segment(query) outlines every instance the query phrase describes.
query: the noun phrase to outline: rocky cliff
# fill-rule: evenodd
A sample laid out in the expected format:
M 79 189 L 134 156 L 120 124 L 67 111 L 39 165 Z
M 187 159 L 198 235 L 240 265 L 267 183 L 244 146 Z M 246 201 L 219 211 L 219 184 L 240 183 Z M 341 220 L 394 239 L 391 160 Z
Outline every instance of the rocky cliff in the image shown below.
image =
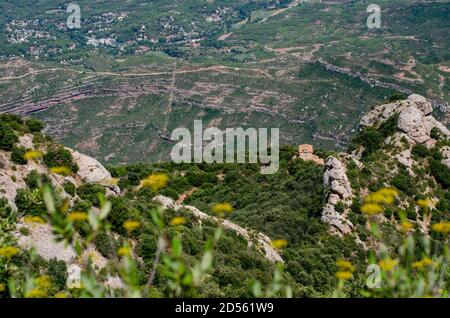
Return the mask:
M 424 146 L 431 153 L 437 153 L 441 163 L 450 168 L 450 147 L 444 143 L 450 136 L 450 131 L 432 116 L 433 110 L 431 103 L 419 95 L 413 94 L 406 99 L 382 105 L 376 106 L 361 119 L 360 126 L 361 133 L 369 129 L 373 131 L 380 131 L 390 120 L 392 125 L 388 137 L 379 132 L 379 136 L 383 136 L 381 143 L 374 146 L 378 132 L 365 136 L 365 142 L 369 144 L 357 144 L 356 149 L 352 151 L 350 155 L 341 154 L 327 158 L 323 180 L 326 191 L 325 196 L 326 203 L 322 213 L 322 220 L 330 225 L 332 232 L 340 235 L 352 233 L 354 225 L 349 218 L 352 201 L 371 192 L 366 187 L 367 183 L 377 183 L 377 187 L 398 187 L 400 180 L 406 180 L 417 177 L 418 169 L 428 170 L 429 160 L 413 154 L 416 149 Z M 362 185 L 357 182 L 351 183 L 347 175 L 347 165 L 353 165 L 353 174 L 360 173 L 364 170 L 373 176 L 369 179 Z M 378 158 L 376 162 L 363 158 L 368 146 L 377 148 Z M 423 181 L 435 183 L 436 179 L 429 173 L 423 176 Z M 428 188 L 422 195 L 432 195 L 432 189 Z M 402 179 L 398 177 L 404 166 L 407 171 L 401 173 Z M 423 224 L 423 219 L 417 222 Z

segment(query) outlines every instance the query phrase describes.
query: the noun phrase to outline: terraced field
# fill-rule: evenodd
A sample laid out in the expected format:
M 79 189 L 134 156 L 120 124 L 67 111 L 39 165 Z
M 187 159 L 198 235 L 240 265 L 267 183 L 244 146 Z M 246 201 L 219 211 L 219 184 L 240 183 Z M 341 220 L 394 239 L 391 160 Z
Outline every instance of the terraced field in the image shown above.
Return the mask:
M 40 118 L 47 124 L 46 131 L 62 142 L 106 162 L 117 163 L 165 160 L 171 147 L 170 134 L 177 127 L 192 127 L 194 119 L 203 119 L 205 125 L 224 127 L 280 127 L 282 143 L 310 143 L 326 149 L 341 149 L 349 142 L 361 117 L 367 110 L 396 93 L 419 93 L 434 101 L 437 118 L 448 120 L 450 58 L 449 60 L 450 1 L 379 1 L 382 11 L 382 29 L 367 30 L 367 4 L 363 1 L 293 2 L 237 1 L 184 1 L 170 4 L 160 1 L 157 14 L 148 8 L 157 4 L 115 2 L 110 7 L 99 1 L 89 10 L 86 25 L 68 35 L 61 30 L 49 27 L 60 20 L 65 14 L 46 15 L 45 24 L 36 26 L 58 39 L 63 38 L 64 44 L 49 40 L 30 40 L 27 45 L 62 46 L 61 51 L 50 56 L 29 56 L 28 51 L 23 54 L 6 54 L 0 62 L 0 111 L 27 114 Z M 1 24 L 11 26 L 11 20 L 42 19 L 42 15 L 31 12 L 27 16 L 15 17 L 12 9 L 5 8 Z M 93 47 L 84 41 L 93 34 L 100 37 L 114 37 L 118 45 Z M 95 28 L 100 23 L 108 23 L 96 17 L 112 13 L 126 14 L 123 23 L 117 21 L 107 24 L 106 30 Z M 37 3 L 35 11 L 61 8 L 63 4 L 44 2 Z M 4 53 L 15 48 L 12 44 L 3 47 Z M 189 18 L 193 29 L 187 32 Z M 150 42 L 151 38 L 161 38 L 156 43 Z

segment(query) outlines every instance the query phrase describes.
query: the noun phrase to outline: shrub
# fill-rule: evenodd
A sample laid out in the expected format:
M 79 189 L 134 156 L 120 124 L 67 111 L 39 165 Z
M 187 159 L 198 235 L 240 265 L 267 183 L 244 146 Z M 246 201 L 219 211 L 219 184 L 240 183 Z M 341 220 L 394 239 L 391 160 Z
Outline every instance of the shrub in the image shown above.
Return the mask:
M 11 214 L 12 210 L 8 203 L 8 201 L 4 198 L 0 198 L 0 218 L 5 218 L 9 216 Z
M 0 122 L 0 148 L 1 150 L 10 151 L 13 147 L 13 146 L 18 140 L 18 138 L 16 134 L 10 125 L 3 122 Z
M 126 199 L 120 197 L 116 197 L 110 199 L 112 206 L 110 213 L 108 216 L 108 220 L 112 223 L 112 229 L 116 231 L 121 234 L 125 234 L 126 233 L 123 227 L 124 222 L 133 218 L 128 202 L 126 202 Z
M 49 168 L 58 167 L 66 167 L 73 172 L 77 172 L 79 169 L 77 165 L 73 161 L 73 157 L 70 151 L 61 146 L 53 147 L 49 149 L 43 158 L 44 162 Z
M 430 151 L 429 150 L 425 145 L 421 144 L 417 144 L 413 146 L 412 150 L 412 154 L 417 157 L 422 158 L 428 157 L 430 155 Z
M 157 250 L 157 240 L 156 236 L 145 234 L 140 236 L 138 244 L 138 254 L 145 260 L 150 260 L 154 259 L 156 250 Z
M 33 118 L 30 118 L 25 121 L 25 125 L 28 127 L 29 131 L 33 133 L 36 132 L 40 132 L 44 127 L 43 123 L 42 122 L 38 120 Z
M 402 100 L 404 100 L 408 97 L 404 94 L 399 92 L 397 92 L 395 93 L 386 100 L 387 102 L 391 103 Z
M 392 116 L 387 120 L 380 125 L 379 130 L 383 137 L 386 138 L 392 135 L 396 132 L 397 128 L 399 115 L 397 114 L 396 114 Z
M 37 170 L 32 170 L 27 176 L 25 179 L 25 183 L 26 183 L 29 189 L 33 190 L 39 188 L 39 184 L 51 184 L 51 180 L 48 175 L 44 174 L 40 174 Z
M 17 147 L 18 146 L 14 146 L 12 147 L 11 156 L 11 161 L 16 164 L 23 165 L 27 164 L 27 160 L 24 158 L 26 151 L 26 149 L 25 148 L 21 146 Z
M 201 171 L 195 171 L 189 170 L 186 176 L 189 183 L 193 186 L 198 187 L 205 183 L 209 183 L 216 184 L 217 182 L 217 176 L 213 173 L 208 173 Z
M 430 163 L 430 168 L 431 174 L 435 177 L 436 181 L 440 183 L 446 189 L 450 187 L 450 169 L 439 161 L 437 160 L 432 160 Z
M 74 196 L 76 192 L 76 185 L 69 181 L 65 181 L 64 186 L 63 184 L 64 191 L 68 194 L 72 196 Z
M 46 213 L 46 208 L 41 191 L 38 189 L 34 189 L 33 191 L 26 189 L 19 189 L 16 194 L 15 203 L 20 213 L 27 215 L 39 216 Z
M 408 195 L 414 195 L 415 193 L 415 184 L 411 176 L 405 171 L 401 171 L 398 175 L 393 178 L 392 184 L 398 189 Z
M 383 136 L 376 128 L 372 127 L 368 127 L 361 131 L 354 141 L 357 144 L 361 145 L 365 148 L 363 153 L 363 157 L 366 158 L 375 151 L 381 148 L 383 143 Z
M 437 127 L 433 127 L 430 132 L 431 139 L 432 138 L 436 140 L 440 140 L 441 138 L 442 137 L 440 132 L 438 128 Z
M 100 233 L 100 234 L 96 236 L 94 243 L 96 247 L 96 248 L 104 257 L 108 258 L 112 258 L 115 256 L 117 248 L 119 247 L 119 243 L 118 245 L 117 242 L 110 239 L 107 234 L 103 233 Z
M 62 260 L 58 260 L 56 258 L 49 260 L 48 269 L 48 275 L 50 276 L 51 280 L 52 283 L 57 290 L 62 290 L 65 288 L 67 279 L 68 277 L 67 271 L 67 267 L 66 263 Z
M 100 204 L 99 199 L 99 194 L 103 194 L 103 196 L 106 192 L 105 188 L 100 185 L 96 184 L 84 184 L 82 185 L 76 189 L 76 192 L 81 199 L 84 200 L 90 201 L 94 206 L 98 206 Z
M 335 208 L 336 212 L 340 213 L 341 215 L 345 210 L 346 208 L 344 203 L 341 201 L 340 201 L 336 204 Z

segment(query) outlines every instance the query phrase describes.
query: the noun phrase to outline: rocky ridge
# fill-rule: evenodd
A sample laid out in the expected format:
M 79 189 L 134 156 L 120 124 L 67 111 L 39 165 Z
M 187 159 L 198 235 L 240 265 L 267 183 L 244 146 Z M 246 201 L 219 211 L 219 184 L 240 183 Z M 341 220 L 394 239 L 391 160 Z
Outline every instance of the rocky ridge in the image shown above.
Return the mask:
M 161 205 L 165 209 L 172 209 L 176 211 L 183 209 L 190 211 L 198 220 L 207 220 L 221 224 L 224 228 L 235 232 L 247 240 L 249 247 L 256 243 L 256 247 L 264 254 L 266 258 L 272 262 L 284 262 L 282 258 L 279 254 L 276 249 L 272 247 L 270 238 L 262 233 L 256 233 L 256 235 L 250 231 L 232 222 L 209 215 L 192 206 L 179 204 L 170 198 L 160 195 L 159 195 L 152 199 Z
M 411 173 L 414 163 L 411 151 L 414 145 L 421 144 L 429 148 L 434 147 L 437 142 L 433 130 L 445 138 L 450 138 L 450 131 L 432 116 L 433 109 L 432 104 L 422 96 L 413 93 L 406 99 L 382 105 L 376 106 L 362 118 L 360 124 L 361 128 L 373 126 L 378 126 L 394 116 L 398 116 L 396 131 L 392 136 L 386 138 L 384 142 L 387 145 L 391 144 L 401 150 L 393 156 L 395 160 L 407 167 Z M 352 189 L 346 173 L 346 164 L 351 161 L 362 169 L 361 156 L 364 149 L 357 149 L 348 157 L 342 155 L 329 157 L 326 161 L 323 179 L 326 203 L 321 216 L 322 221 L 329 224 L 332 232 L 338 235 L 343 235 L 351 233 L 354 226 L 347 217 L 353 197 Z M 450 147 L 444 146 L 441 150 L 443 158 L 441 162 L 450 168 Z M 408 147 L 403 147 L 403 141 L 407 141 Z

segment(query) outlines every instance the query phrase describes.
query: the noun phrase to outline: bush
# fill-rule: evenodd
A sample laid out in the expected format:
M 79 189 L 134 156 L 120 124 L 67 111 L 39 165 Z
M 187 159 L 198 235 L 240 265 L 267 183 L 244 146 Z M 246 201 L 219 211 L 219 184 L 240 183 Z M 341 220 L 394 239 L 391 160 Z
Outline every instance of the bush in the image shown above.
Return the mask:
M 27 189 L 19 189 L 16 194 L 15 203 L 20 213 L 27 215 L 39 216 L 47 213 L 46 207 L 43 198 L 42 194 L 40 190 L 36 189 L 32 191 Z
M 357 144 L 361 145 L 365 148 L 363 153 L 363 157 L 366 158 L 375 151 L 381 148 L 383 143 L 383 136 L 376 128 L 372 127 L 368 127 L 361 131 L 354 141 Z
M 155 253 L 157 249 L 157 240 L 156 236 L 153 236 L 146 234 L 140 236 L 138 244 L 138 252 L 139 256 L 143 258 L 145 260 L 153 260 L 155 256 Z
M 106 192 L 105 188 L 103 186 L 96 184 L 84 184 L 82 185 L 76 189 L 76 192 L 81 199 L 84 200 L 90 201 L 94 206 L 99 206 L 100 202 L 99 201 L 99 194 L 103 194 L 103 196 Z
M 398 92 L 396 93 L 395 93 L 385 101 L 391 103 L 398 101 L 403 100 L 404 100 L 408 97 L 405 94 Z
M 415 186 L 416 186 L 411 176 L 405 171 L 401 171 L 393 180 L 392 183 L 396 188 L 408 195 L 414 195 L 415 193 Z
M 441 138 L 442 137 L 440 132 L 438 128 L 437 127 L 433 127 L 430 132 L 431 139 L 432 138 L 436 140 L 440 140 Z
M 9 216 L 11 214 L 12 210 L 8 203 L 8 201 L 4 198 L 0 198 L 0 218 L 5 218 Z
M 50 179 L 48 175 L 44 174 L 40 174 L 37 170 L 32 170 L 27 176 L 25 179 L 25 182 L 30 190 L 33 190 L 39 188 L 39 184 L 52 184 Z
M 16 134 L 10 125 L 3 122 L 0 122 L 0 148 L 1 150 L 10 151 L 18 140 L 18 138 Z
M 24 158 L 26 151 L 27 150 L 23 147 L 21 147 L 13 146 L 11 154 L 11 161 L 16 164 L 20 165 L 24 165 L 27 164 L 27 160 Z
M 65 181 L 64 185 L 63 186 L 65 192 L 73 197 L 76 193 L 76 185 L 69 181 Z
M 124 222 L 128 220 L 133 219 L 134 215 L 129 207 L 130 205 L 127 200 L 121 197 L 110 198 L 111 204 L 112 202 L 112 207 L 109 215 L 108 216 L 108 220 L 111 222 L 113 230 L 121 234 L 125 234 L 126 232 L 123 227 Z
M 28 127 L 29 131 L 33 133 L 36 132 L 40 132 L 44 127 L 43 123 L 42 122 L 38 120 L 33 118 L 30 118 L 25 121 L 25 125 Z
M 417 144 L 413 146 L 412 151 L 412 155 L 416 157 L 423 158 L 427 157 L 430 155 L 430 151 L 429 150 L 425 145 L 421 144 Z
M 341 201 L 340 201 L 336 204 L 335 208 L 336 212 L 340 213 L 341 214 L 345 211 L 346 207 L 344 203 Z
M 52 283 L 57 290 L 62 290 L 65 288 L 67 279 L 68 277 L 67 271 L 67 267 L 66 263 L 62 260 L 58 260 L 56 258 L 49 260 L 48 269 L 48 275 L 50 276 L 51 280 Z
M 117 242 L 110 239 L 107 234 L 103 233 L 100 233 L 100 234 L 96 236 L 94 243 L 96 247 L 96 248 L 104 257 L 108 258 L 112 258 L 115 256 L 117 248 L 119 247 L 119 243 L 118 245 Z
M 73 157 L 70 151 L 61 146 L 53 147 L 49 149 L 43 158 L 44 162 L 49 168 L 58 167 L 65 167 L 69 168 L 72 172 L 76 172 L 80 169 L 73 161 Z
M 450 187 L 450 169 L 439 161 L 437 160 L 432 160 L 430 163 L 430 170 L 431 174 L 435 177 L 436 181 L 440 183 L 446 189 Z
M 216 184 L 218 179 L 217 180 L 217 176 L 213 173 L 208 173 L 201 171 L 195 171 L 191 170 L 187 173 L 186 177 L 188 181 L 192 186 L 199 187 L 203 184 L 205 183 L 209 183 Z

